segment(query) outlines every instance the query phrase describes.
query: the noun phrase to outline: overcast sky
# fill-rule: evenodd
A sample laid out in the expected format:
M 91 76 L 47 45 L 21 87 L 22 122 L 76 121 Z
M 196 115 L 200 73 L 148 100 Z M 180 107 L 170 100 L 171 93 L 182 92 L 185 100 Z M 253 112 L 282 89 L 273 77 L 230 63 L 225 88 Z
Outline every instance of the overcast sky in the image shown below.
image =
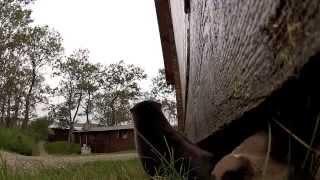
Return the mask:
M 154 1 L 150 0 L 37 0 L 33 6 L 33 12 L 32 16 L 36 24 L 47 25 L 61 33 L 64 40 L 64 45 L 66 54 L 70 54 L 74 49 L 81 48 L 88 48 L 90 51 L 90 61 L 95 63 L 99 62 L 105 64 L 113 63 L 123 59 L 127 63 L 139 65 L 145 70 L 148 75 L 148 80 L 141 83 L 143 90 L 150 90 L 150 78 L 156 75 L 158 69 L 163 67 L 163 61 L 159 33 L 154 5 Z M 39 105 L 39 115 L 46 115 L 46 111 L 43 105 Z M 52 79 L 48 79 L 47 83 L 54 86 L 59 82 Z M 60 101 L 56 98 L 49 100 L 57 103 Z
M 140 65 L 146 72 L 150 78 L 156 74 L 158 69 L 163 67 L 163 61 L 159 34 L 154 3 L 154 1 L 148 0 L 57 0 L 37 0 L 33 6 L 33 18 L 36 24 L 46 24 L 60 32 L 64 40 L 64 45 L 67 55 L 77 48 L 89 48 L 91 57 L 90 61 L 107 64 L 122 60 L 127 63 Z M 143 83 L 143 86 L 148 86 L 149 83 Z M 145 90 L 149 87 L 143 87 Z

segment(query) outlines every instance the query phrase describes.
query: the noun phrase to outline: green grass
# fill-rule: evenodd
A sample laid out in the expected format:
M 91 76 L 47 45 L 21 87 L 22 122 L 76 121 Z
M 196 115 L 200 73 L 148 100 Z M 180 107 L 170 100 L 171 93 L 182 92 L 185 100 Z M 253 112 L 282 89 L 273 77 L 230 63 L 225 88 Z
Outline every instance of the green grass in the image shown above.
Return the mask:
M 36 142 L 35 138 L 31 135 L 27 134 L 27 133 L 20 129 L 16 129 L 0 128 L 0 149 L 6 150 L 9 151 L 14 152 L 25 155 L 32 155 L 32 152 L 36 149 L 34 149 L 36 146 Z
M 42 117 L 32 121 L 29 126 L 25 129 L 21 128 L 4 128 L 0 127 L 0 149 L 7 151 L 13 152 L 24 155 L 35 155 L 39 154 L 39 150 L 37 144 L 40 141 L 44 141 L 47 139 L 48 135 L 48 121 L 46 117 Z
M 47 153 L 50 154 L 66 155 L 73 154 L 79 154 L 80 152 L 80 145 L 78 144 L 69 144 L 68 142 L 62 141 L 56 141 L 58 142 L 53 142 L 45 144 L 44 146 Z
M 152 143 L 147 140 L 143 135 L 138 132 L 136 132 L 141 139 L 144 141 L 151 147 L 151 152 L 152 150 L 159 159 L 160 161 L 160 165 L 157 170 L 156 168 L 156 173 L 155 177 L 152 178 L 155 180 L 183 180 L 188 179 L 188 178 L 190 174 L 190 164 L 189 160 L 185 159 L 175 159 L 174 153 L 175 153 L 173 148 L 169 146 L 169 145 L 165 137 L 163 137 L 166 144 L 167 149 L 169 153 L 167 157 L 157 150 L 152 144 Z
M 0 180 L 147 180 L 148 178 L 143 171 L 141 164 L 138 160 L 127 160 L 125 161 L 100 161 L 87 163 L 80 165 L 71 165 L 66 168 L 48 168 L 40 169 L 36 171 L 32 172 L 24 171 L 26 172 L 18 171 L 14 172 L 9 170 L 5 165 L 0 166 Z

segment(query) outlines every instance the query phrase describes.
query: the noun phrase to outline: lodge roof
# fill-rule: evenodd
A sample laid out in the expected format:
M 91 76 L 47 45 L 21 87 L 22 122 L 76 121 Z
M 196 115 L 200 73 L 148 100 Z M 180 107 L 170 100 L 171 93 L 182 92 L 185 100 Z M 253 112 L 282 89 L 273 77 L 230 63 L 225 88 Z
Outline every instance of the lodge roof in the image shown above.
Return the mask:
M 130 130 L 132 129 L 133 131 L 134 127 L 133 125 L 120 125 L 120 126 L 104 127 L 92 127 L 88 129 L 84 129 L 76 131 L 77 132 L 81 133 L 82 132 L 97 132 L 108 131 L 123 130 Z

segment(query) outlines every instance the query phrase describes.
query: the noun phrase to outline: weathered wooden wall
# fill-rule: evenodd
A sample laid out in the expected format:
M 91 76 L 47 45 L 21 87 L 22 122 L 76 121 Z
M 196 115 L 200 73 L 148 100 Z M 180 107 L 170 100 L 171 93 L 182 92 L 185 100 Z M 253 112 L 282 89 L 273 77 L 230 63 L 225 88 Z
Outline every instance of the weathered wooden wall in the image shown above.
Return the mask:
M 64 129 L 56 128 L 51 128 L 49 129 L 48 140 L 49 142 L 62 141 L 68 141 L 68 130 Z
M 175 12 L 176 13 L 172 13 L 172 18 L 174 33 L 175 40 L 177 53 L 177 59 L 179 68 L 179 72 L 181 88 L 181 95 L 182 99 L 183 109 L 185 109 L 186 99 L 186 81 L 187 62 L 186 60 L 188 55 L 187 36 L 188 19 L 184 11 L 184 1 L 171 0 L 170 3 L 171 7 L 170 5 L 171 12 Z
M 127 130 L 105 131 L 96 131 L 87 132 L 75 133 L 75 142 L 80 144 L 82 146 L 87 143 L 90 146 L 93 153 L 106 153 L 123 151 L 132 150 L 135 148 L 134 133 L 133 129 L 129 129 L 131 130 Z
M 320 51 L 320 0 L 314 0 L 211 0 L 185 0 L 190 2 L 190 13 L 184 14 L 184 5 L 182 0 L 171 0 L 171 9 L 181 82 L 182 86 L 182 94 L 185 94 L 184 105 L 186 109 L 185 131 L 190 139 L 196 142 L 203 139 L 224 125 L 239 117 L 245 112 L 259 105 L 269 95 L 278 88 L 291 76 L 299 72 L 300 68 L 307 62 L 310 57 Z

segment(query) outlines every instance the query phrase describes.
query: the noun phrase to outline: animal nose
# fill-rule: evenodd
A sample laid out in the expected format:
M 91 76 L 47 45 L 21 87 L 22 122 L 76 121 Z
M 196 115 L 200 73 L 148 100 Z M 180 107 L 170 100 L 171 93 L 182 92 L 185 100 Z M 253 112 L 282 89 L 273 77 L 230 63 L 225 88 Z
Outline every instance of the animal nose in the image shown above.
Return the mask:
M 217 164 L 212 172 L 211 176 L 216 178 L 212 178 L 218 180 L 251 180 L 253 176 L 253 170 L 252 166 L 250 162 L 246 157 L 238 156 L 233 154 L 229 154 L 217 163 Z

